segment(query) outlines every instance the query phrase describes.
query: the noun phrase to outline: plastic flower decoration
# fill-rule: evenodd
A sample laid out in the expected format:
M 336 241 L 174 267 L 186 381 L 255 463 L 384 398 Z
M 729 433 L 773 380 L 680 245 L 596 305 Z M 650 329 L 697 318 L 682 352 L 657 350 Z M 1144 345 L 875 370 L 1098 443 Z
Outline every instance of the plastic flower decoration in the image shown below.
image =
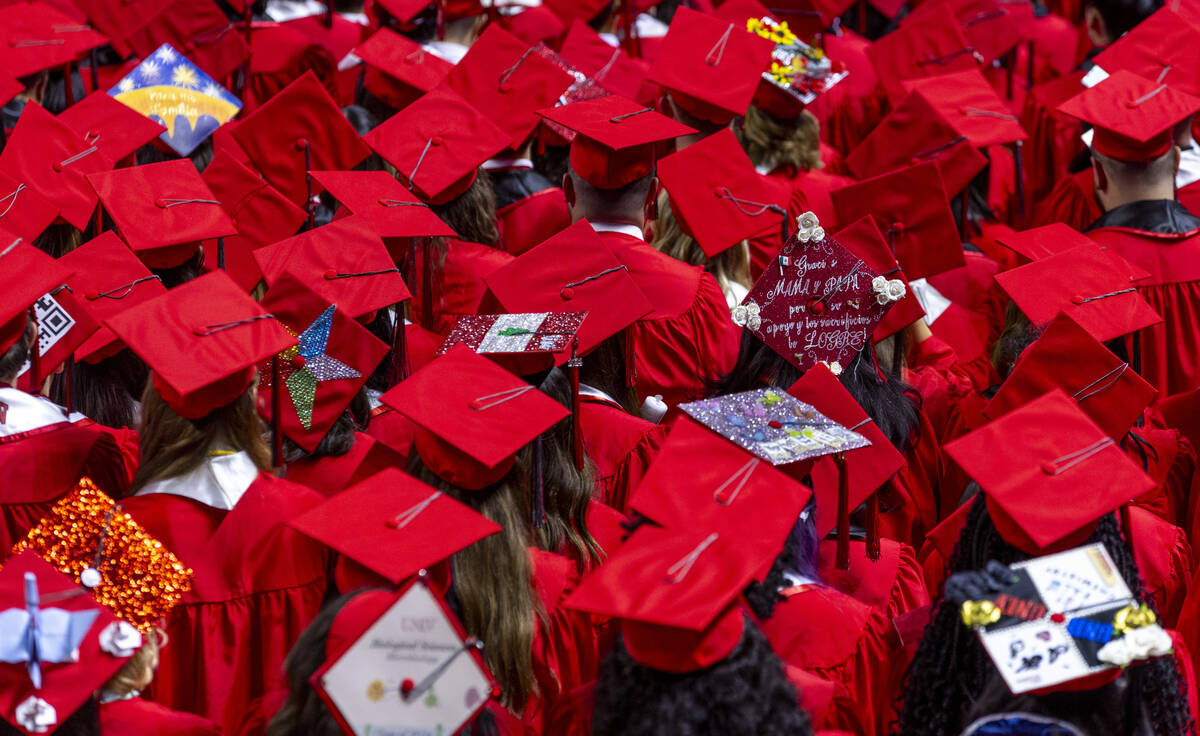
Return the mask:
M 796 236 L 800 242 L 821 242 L 825 237 L 825 230 L 820 226 L 818 217 L 811 210 L 800 215 L 797 219 L 797 229 Z
M 883 275 L 875 277 L 872 281 L 872 287 L 875 293 L 876 302 L 881 305 L 886 305 L 893 302 L 898 301 L 906 295 L 906 287 L 903 281 L 899 279 L 888 279 Z
M 761 324 L 760 308 L 757 303 L 752 301 L 745 304 L 739 305 L 733 308 L 731 314 L 732 320 L 736 325 L 748 328 L 752 330 L 758 330 Z

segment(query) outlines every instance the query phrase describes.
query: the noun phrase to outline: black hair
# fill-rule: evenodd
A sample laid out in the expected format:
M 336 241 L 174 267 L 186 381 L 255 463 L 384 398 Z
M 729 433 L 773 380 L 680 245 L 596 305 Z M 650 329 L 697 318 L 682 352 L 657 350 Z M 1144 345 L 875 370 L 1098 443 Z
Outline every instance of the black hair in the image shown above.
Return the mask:
M 15 381 L 22 367 L 29 358 L 35 334 L 34 321 L 26 316 L 25 328 L 20 337 L 7 350 L 0 354 L 0 381 L 7 383 Z
M 813 733 L 810 717 L 798 704 L 796 691 L 785 675 L 783 664 L 771 649 L 767 639 L 748 617 L 744 617 L 744 631 L 741 641 L 728 657 L 700 671 L 682 674 L 670 674 L 648 668 L 634 661 L 620 637 L 603 663 L 596 691 L 592 730 L 593 736 L 802 736 Z
M 123 349 L 113 355 L 95 363 L 76 362 L 69 365 L 70 407 L 99 424 L 113 428 L 133 428 L 137 420 L 134 409 L 134 401 L 139 400 L 143 393 L 150 374 L 149 368 L 138 356 L 128 349 Z M 67 405 L 65 372 L 55 376 L 52 382 L 50 396 L 57 404 Z
M 55 258 L 59 258 L 77 248 L 83 241 L 83 233 L 72 225 L 68 223 L 52 223 L 34 239 L 33 246 Z
M 1113 40 L 1118 39 L 1163 6 L 1162 0 L 1086 0 L 1085 7 L 1093 7 L 1097 10 L 1104 21 L 1106 29 Z
M 998 674 L 973 631 L 962 624 L 958 607 L 944 599 L 940 590 L 919 648 L 907 672 L 904 699 L 897 731 L 898 736 L 954 736 L 960 732 L 972 705 Z M 1125 675 L 1131 682 L 1131 707 L 1147 715 L 1157 736 L 1192 734 L 1194 727 L 1187 705 L 1186 686 L 1173 658 L 1165 657 L 1130 668 Z M 967 515 L 965 525 L 949 561 L 947 574 L 983 569 L 991 559 L 1007 565 L 1030 557 L 1003 540 L 992 521 L 981 493 L 976 495 Z M 1133 555 L 1113 513 L 1102 516 L 1088 541 L 1104 543 L 1122 577 L 1128 582 L 1135 598 L 1154 608 L 1153 599 L 1146 593 Z
M 370 420 L 370 402 L 364 390 L 360 389 L 352 398 L 348 406 L 336 420 L 315 448 L 310 452 L 305 451 L 288 437 L 283 438 L 285 463 L 291 463 L 304 458 L 340 457 L 350 452 L 354 447 L 356 440 L 355 432 L 365 430 Z
M 202 275 L 205 256 L 203 249 L 197 246 L 195 253 L 180 265 L 164 268 L 149 268 L 151 272 L 159 277 L 163 286 L 169 290 L 197 278 Z
M 773 563 L 767 575 L 762 582 L 752 582 L 743 593 L 745 600 L 759 621 L 771 618 L 776 604 L 784 598 L 779 592 L 787 586 L 786 573 L 791 572 L 812 580 L 819 580 L 818 567 L 819 542 L 815 526 L 815 501 L 810 500 L 808 514 L 799 518 L 786 539 L 783 550 Z
M 542 174 L 556 186 L 560 186 L 563 179 L 569 168 L 569 146 L 546 146 L 540 147 L 535 145 L 531 158 L 535 170 Z

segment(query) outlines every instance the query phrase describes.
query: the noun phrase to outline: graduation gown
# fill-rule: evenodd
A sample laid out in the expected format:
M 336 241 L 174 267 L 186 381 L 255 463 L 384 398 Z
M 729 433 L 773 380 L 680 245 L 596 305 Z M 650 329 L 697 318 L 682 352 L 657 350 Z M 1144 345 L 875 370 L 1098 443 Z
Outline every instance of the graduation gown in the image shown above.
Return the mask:
M 195 572 L 193 588 L 170 613 L 165 627 L 170 639 L 149 696 L 166 707 L 196 713 L 217 722 L 225 733 L 235 732 L 253 702 L 280 682 L 283 661 L 295 641 L 319 611 L 324 598 L 331 556 L 325 547 L 285 526 L 288 520 L 323 501 L 321 496 L 308 488 L 259 472 L 244 452 L 214 457 L 189 474 L 148 484 L 123 503 L 127 512 Z
M 443 336 L 451 330 L 459 317 L 476 314 L 486 290 L 484 277 L 515 259 L 510 253 L 491 246 L 445 237 L 444 259 L 439 263 L 434 259 L 431 276 L 433 297 L 430 330 Z M 412 304 L 420 324 L 425 324 L 422 312 L 424 303 L 422 278 L 418 276 Z M 416 273 L 421 275 L 424 266 L 418 249 L 418 267 Z M 436 255 L 437 249 L 431 251 Z
M 528 159 L 517 159 L 494 167 L 491 161 L 483 167 L 492 180 L 495 193 L 497 222 L 504 250 L 514 255 L 518 255 L 548 239 L 570 225 L 571 219 L 563 190 L 533 168 Z
M 1197 388 L 1200 383 L 1200 219 L 1174 200 L 1149 200 L 1122 205 L 1107 212 L 1093 223 L 1087 235 L 1137 266 L 1149 272 L 1152 276 L 1136 284 L 1137 289 L 1163 318 L 1163 323 L 1140 331 L 1142 360 L 1141 375 L 1165 396 Z
M 192 714 L 173 710 L 139 697 L 103 702 L 99 705 L 100 736 L 128 736 L 135 733 L 144 736 L 215 736 L 220 732 L 212 721 Z
M 668 406 L 704 397 L 709 393 L 709 383 L 732 368 L 737 356 L 739 332 L 731 319 L 724 295 L 712 276 L 699 267 L 687 265 L 658 251 L 646 244 L 637 228 L 629 225 L 592 222 L 602 240 L 628 269 L 630 275 L 655 309 L 630 327 L 635 355 L 636 387 L 640 397 L 660 395 Z
M 833 587 L 867 605 L 880 610 L 890 620 L 929 605 L 930 599 L 913 547 L 885 538 L 881 539 L 881 557 L 873 563 L 866 555 L 865 541 L 852 539 L 850 546 L 850 565 L 848 570 L 838 570 L 835 565 L 836 555 L 836 539 L 822 540 L 819 545 L 819 578 Z
M 585 451 L 595 466 L 595 496 L 608 506 L 623 514 L 628 512 L 628 505 L 633 492 L 645 474 L 666 437 L 666 428 L 629 414 L 614 400 L 596 389 L 581 385 L 580 421 Z
M 354 432 L 355 442 L 348 452 L 340 456 L 306 457 L 287 465 L 286 479 L 316 491 L 326 498 L 333 496 L 350 486 L 388 467 L 404 468 L 407 458 L 365 432 Z

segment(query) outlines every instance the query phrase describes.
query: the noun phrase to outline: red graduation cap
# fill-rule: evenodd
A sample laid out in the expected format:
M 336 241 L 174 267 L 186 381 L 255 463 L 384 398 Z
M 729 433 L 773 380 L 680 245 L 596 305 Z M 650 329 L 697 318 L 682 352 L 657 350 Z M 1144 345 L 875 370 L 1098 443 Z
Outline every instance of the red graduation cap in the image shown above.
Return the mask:
M 39 393 L 46 379 L 101 327 L 83 305 L 82 300 L 65 285 L 46 292 L 33 304 L 33 313 L 38 329 L 37 351 L 38 359 L 30 362 L 29 368 L 20 374 L 16 387 L 31 393 Z
M 369 219 L 378 235 L 385 238 L 436 237 L 441 236 L 456 237 L 456 233 L 426 204 L 413 195 L 388 171 L 349 172 L 333 171 L 314 171 L 310 174 L 326 191 L 351 212 Z
M 1155 487 L 1155 482 L 1140 470 L 1119 445 L 1088 417 L 1071 398 L 1057 388 L 946 446 L 946 452 L 982 487 L 993 524 L 1005 540 L 1027 554 L 1038 555 L 1075 547 L 1087 539 L 1099 518 Z
M 1163 83 L 1156 83 L 1124 70 L 1118 70 L 1097 85 L 1080 93 L 1058 106 L 1057 110 L 1094 126 L 1095 132 L 1091 145 L 1093 151 L 1110 158 L 1130 162 L 1149 162 L 1165 154 L 1174 144 L 1173 127 L 1200 110 L 1200 100 Z
M 872 217 L 863 217 L 835 234 L 836 240 L 852 254 L 861 259 L 874 271 L 889 280 L 898 280 L 903 283 L 905 296 L 894 302 L 875 329 L 872 338 L 874 342 L 879 342 L 895 334 L 925 316 L 919 301 L 912 295 L 908 280 Z
M 369 156 L 370 151 L 316 76 L 309 70 L 245 118 L 233 131 L 233 136 L 268 182 L 295 204 L 305 206 L 309 195 L 306 176 L 308 170 L 349 170 Z
M 145 8 L 127 28 L 135 29 L 125 34 L 125 40 L 138 57 L 146 59 L 165 42 L 170 44 L 217 81 L 228 78 L 250 56 L 250 49 L 243 35 L 229 20 L 217 4 L 211 0 L 174 0 L 166 3 L 156 12 L 151 8 Z
M 1033 23 L 1033 17 L 1021 18 L 1021 8 L 1012 9 L 1008 3 L 997 0 L 950 0 L 951 7 L 966 39 L 983 56 L 985 65 L 991 65 L 1011 50 L 1029 35 L 1029 28 Z
M 501 530 L 500 526 L 447 495 L 394 468 L 389 468 L 361 481 L 290 521 L 289 525 L 370 569 L 397 585 L 433 564 Z
M 7 286 L 0 294 L 0 354 L 6 352 L 25 332 L 28 310 L 40 297 L 66 282 L 72 274 L 71 269 L 20 239 L 0 230 L 0 269 L 9 277 Z
M 553 12 L 566 24 L 577 19 L 585 23 L 594 19 L 603 11 L 609 7 L 608 3 L 603 0 L 543 0 L 543 4 Z
M 412 297 L 383 244 L 375 233 L 369 219 L 358 216 L 338 220 L 267 247 L 256 249 L 253 255 L 270 286 L 287 270 L 292 273 L 325 299 L 355 319 Z
M 675 13 L 647 79 L 669 89 L 673 102 L 694 117 L 718 124 L 724 124 L 746 112 L 771 59 L 774 43 L 746 32 L 744 24 L 723 20 L 684 7 Z
M 574 80 L 571 76 L 547 59 L 534 52 L 533 47 L 494 24 L 488 27 L 467 53 L 446 76 L 444 84 L 459 94 L 484 115 L 498 125 L 509 138 L 509 147 L 517 151 L 538 126 L 537 110 L 552 105 Z
M 59 114 L 58 119 L 70 126 L 86 141 L 97 145 L 114 161 L 122 160 L 166 131 L 163 126 L 146 116 L 141 114 L 102 91 L 96 91 Z
M 844 187 L 831 193 L 832 200 L 839 222 L 852 222 L 866 215 L 873 216 L 910 280 L 922 278 L 959 267 L 964 264 L 961 243 L 936 161 L 927 162 Z
M 1028 136 L 1022 128 L 1018 119 L 979 70 L 974 68 L 906 81 L 902 84 L 906 91 L 916 91 L 926 98 L 943 120 L 947 121 L 959 135 L 964 135 L 977 148 L 1026 140 Z
M 581 20 L 575 19 L 570 26 L 560 51 L 561 57 L 610 93 L 633 99 L 637 97 L 643 85 L 646 70 L 626 55 L 624 51 L 605 42 L 596 31 Z
M 0 172 L 0 225 L 6 232 L 32 242 L 57 218 L 59 210 L 56 204 L 39 194 L 37 190 L 5 173 Z
M 1110 73 L 1120 70 L 1131 72 L 1157 85 L 1164 83 L 1175 89 L 1193 96 L 1200 96 L 1200 47 L 1197 43 L 1197 28 L 1170 7 L 1163 7 L 1139 23 L 1093 58 L 1095 64 Z
M 575 173 L 594 186 L 603 189 L 616 189 L 651 174 L 655 168 L 657 144 L 696 131 L 633 101 L 614 95 L 539 111 L 544 118 L 577 133 L 570 150 L 570 166 Z
M 1035 326 L 1047 325 L 1060 311 L 1068 314 L 1098 340 L 1104 342 L 1161 322 L 1161 318 L 1131 284 L 1123 258 L 1093 245 L 1077 247 L 995 275 L 994 279 Z
M 494 361 L 515 375 L 530 375 L 566 364 L 572 356 L 579 328 L 586 316 L 586 312 L 543 312 L 531 313 L 463 315 L 459 318 L 437 351 L 438 356 L 458 345 L 464 345 Z
M 402 109 L 422 95 L 438 86 L 454 66 L 425 49 L 415 42 L 396 32 L 386 28 L 381 28 L 353 50 L 354 54 L 363 60 L 366 67 L 363 84 L 369 93 L 396 110 Z
M 47 200 L 54 203 L 63 219 L 80 230 L 86 228 L 96 204 L 96 194 L 85 179 L 86 174 L 107 171 L 112 168 L 112 161 L 97 145 L 87 142 L 69 126 L 56 119 L 36 102 L 28 101 L 0 156 L 0 170 L 19 182 L 25 184 Z
M 673 214 L 683 230 L 696 239 L 708 257 L 712 257 L 745 239 L 779 226 L 787 216 L 786 210 L 772 201 L 767 186 L 755 169 L 731 130 L 725 129 L 660 161 L 658 174 L 669 195 Z
M 67 282 L 77 299 L 97 322 L 103 322 L 126 310 L 167 292 L 160 278 L 152 274 L 146 267 L 112 231 L 107 231 L 61 257 L 58 262 L 76 273 Z M 101 326 L 98 330 L 75 350 L 75 357 L 86 362 L 96 362 L 115 354 L 122 346 L 118 338 L 107 327 Z
M 901 25 L 899 29 L 882 37 L 870 45 L 866 51 L 889 98 L 894 102 L 902 100 L 904 92 L 901 81 L 909 79 L 975 68 L 983 62 L 982 55 L 967 41 L 948 4 L 939 3 L 919 18 Z
M 150 268 L 168 268 L 180 265 L 194 255 L 200 240 L 233 235 L 238 231 L 189 159 L 179 159 L 88 175 L 88 180 L 111 217 L 124 241 Z
M 295 338 L 286 331 L 277 320 L 246 294 L 224 272 L 209 273 L 107 319 L 105 324 L 150 366 L 156 391 L 175 412 L 188 419 L 198 419 L 234 401 L 251 386 L 259 362 L 295 343 Z
M 511 470 L 515 454 L 570 413 L 565 407 L 465 346 L 456 346 L 383 395 L 380 400 L 418 425 L 414 446 L 423 463 L 442 480 L 463 489 L 480 490 L 500 480 Z
M 509 135 L 455 92 L 443 86 L 428 93 L 368 133 L 364 139 L 378 154 L 395 167 L 402 180 L 424 201 L 430 204 L 444 204 L 461 195 L 471 186 L 481 164 L 508 146 L 511 140 Z
M 71 62 L 90 49 L 105 45 L 109 40 L 89 25 L 63 13 L 52 5 L 40 2 L 19 2 L 5 8 L 5 22 L 0 31 L 0 66 L 9 77 L 20 78 Z
M 424 10 L 433 4 L 433 0 L 375 0 L 375 4 L 383 9 L 402 25 L 411 23 L 414 18 Z
M 1010 234 L 1005 233 L 997 237 L 997 242 L 1015 252 L 1028 261 L 1036 261 L 1079 246 L 1097 246 L 1096 242 L 1064 223 L 1051 223 L 1051 224 Z
M 1157 394 L 1157 390 L 1067 315 L 1061 312 L 1045 329 L 1034 343 L 1022 353 L 1014 369 L 984 410 L 985 416 L 994 419 L 1057 387 L 1078 402 L 1080 408 L 1110 436 L 1120 441 Z

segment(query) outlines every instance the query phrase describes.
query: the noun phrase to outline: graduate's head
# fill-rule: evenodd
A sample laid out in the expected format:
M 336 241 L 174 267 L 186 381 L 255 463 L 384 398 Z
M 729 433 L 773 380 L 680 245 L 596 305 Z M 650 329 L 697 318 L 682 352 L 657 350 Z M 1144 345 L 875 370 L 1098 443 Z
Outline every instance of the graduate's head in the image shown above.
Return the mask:
M 750 284 L 749 270 L 750 258 L 748 241 L 743 240 L 708 257 L 696 238 L 684 230 L 675 216 L 669 195 L 664 191 L 657 196 L 657 218 L 651 245 L 660 251 L 690 265 L 702 266 L 714 277 L 722 290 L 727 292 L 733 282 L 748 288 Z
M 15 384 L 19 372 L 29 358 L 30 349 L 34 341 L 35 329 L 32 319 L 27 317 L 23 320 L 24 328 L 19 337 L 0 355 L 0 384 L 9 385 Z
M 741 143 L 753 163 L 757 166 L 791 166 L 800 171 L 818 170 L 824 167 L 820 157 L 820 122 L 806 109 L 796 117 L 788 119 L 779 118 L 753 105 L 747 111 L 740 125 L 734 128 Z
M 1112 43 L 1163 6 L 1162 0 L 1087 0 L 1084 9 L 1084 23 L 1092 46 L 1103 47 Z
M 592 184 L 571 167 L 563 178 L 563 186 L 573 223 L 585 218 L 591 221 L 617 221 L 642 226 L 647 218 L 648 211 L 657 196 L 659 187 L 657 177 L 652 175 L 643 176 L 621 186 L 613 188 L 601 188 Z
M 1149 161 L 1125 161 L 1104 155 L 1092 150 L 1092 164 L 1096 196 L 1106 212 L 1120 205 L 1143 200 L 1175 199 L 1175 177 L 1179 167 L 1181 152 L 1179 147 L 1172 145 L 1166 152 Z
M 463 193 L 445 203 L 432 205 L 433 211 L 465 241 L 489 245 L 495 244 L 499 239 L 499 232 L 496 226 L 496 200 L 491 177 L 479 172 Z

